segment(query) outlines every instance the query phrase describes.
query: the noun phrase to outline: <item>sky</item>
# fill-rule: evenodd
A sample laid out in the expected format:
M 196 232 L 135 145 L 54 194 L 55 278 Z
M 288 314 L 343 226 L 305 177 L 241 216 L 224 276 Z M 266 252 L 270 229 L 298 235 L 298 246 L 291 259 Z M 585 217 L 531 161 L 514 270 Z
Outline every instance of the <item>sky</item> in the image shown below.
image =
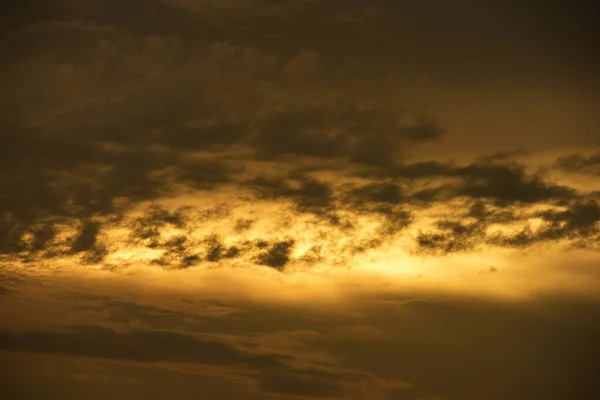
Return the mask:
M 0 5 L 0 356 L 0 397 L 7 400 L 51 399 L 112 400 L 212 399 L 221 400 L 550 400 L 598 398 L 597 363 L 600 356 L 600 101 L 598 14 L 593 1 L 475 0 L 372 1 L 280 0 L 32 0 Z

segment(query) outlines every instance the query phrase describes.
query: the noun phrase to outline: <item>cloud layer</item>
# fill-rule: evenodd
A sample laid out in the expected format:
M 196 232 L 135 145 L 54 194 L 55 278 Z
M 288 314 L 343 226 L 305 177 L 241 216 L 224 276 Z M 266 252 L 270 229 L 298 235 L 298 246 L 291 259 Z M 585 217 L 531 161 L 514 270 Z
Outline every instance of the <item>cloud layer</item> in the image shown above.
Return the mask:
M 529 2 L 466 3 L 452 6 L 432 0 L 412 4 L 383 0 L 364 5 L 357 2 L 242 0 L 128 0 L 119 2 L 62 0 L 48 4 L 36 1 L 1 7 L 0 120 L 0 300 L 8 306 L 0 309 L 0 397 L 17 400 L 61 398 L 112 399 L 214 398 L 223 399 L 397 399 L 408 400 L 583 399 L 596 392 L 593 363 L 597 355 L 600 229 L 599 83 L 597 77 L 595 13 L 578 5 L 546 5 L 543 10 Z

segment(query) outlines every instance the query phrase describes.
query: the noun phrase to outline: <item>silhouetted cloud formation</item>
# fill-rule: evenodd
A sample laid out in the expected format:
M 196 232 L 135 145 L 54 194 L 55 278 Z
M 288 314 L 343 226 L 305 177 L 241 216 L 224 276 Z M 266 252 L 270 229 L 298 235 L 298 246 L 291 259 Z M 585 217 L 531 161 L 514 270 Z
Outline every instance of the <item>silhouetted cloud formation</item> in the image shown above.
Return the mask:
M 33 1 L 0 4 L 0 297 L 5 307 L 0 307 L 0 397 L 14 400 L 71 398 L 91 400 L 228 399 L 417 400 L 591 399 L 597 392 L 593 365 L 598 356 L 600 272 L 600 144 L 598 132 L 598 15 L 591 2 L 445 1 L 209 0 Z
M 148 361 L 152 362 L 165 361 L 185 362 L 214 365 L 229 364 L 249 364 L 254 367 L 262 368 L 282 366 L 285 356 L 253 354 L 223 342 L 199 339 L 187 334 L 164 331 L 148 331 L 140 330 L 125 334 L 112 331 L 108 329 L 91 327 L 68 332 L 34 331 L 15 334 L 2 334 L 0 345 L 4 350 L 70 354 L 81 356 L 125 360 Z
M 572 154 L 558 159 L 556 163 L 557 166 L 562 169 L 569 172 L 579 173 L 595 175 L 600 175 L 600 152 L 596 152 L 588 155 L 578 154 Z
M 296 355 L 272 351 L 256 351 L 217 337 L 197 337 L 188 333 L 159 330 L 133 330 L 129 332 L 116 332 L 106 328 L 89 326 L 91 327 L 75 327 L 65 331 L 44 331 L 36 330 L 14 333 L 4 332 L 0 333 L 0 349 L 4 351 L 64 355 L 122 362 L 132 361 L 139 363 L 171 363 L 209 367 L 234 367 L 241 376 L 247 375 L 264 393 L 297 396 L 304 398 L 319 398 L 331 396 L 344 396 L 348 389 L 347 385 L 353 381 L 378 384 L 385 391 L 386 382 L 359 370 L 345 370 L 334 365 L 322 365 L 303 362 Z

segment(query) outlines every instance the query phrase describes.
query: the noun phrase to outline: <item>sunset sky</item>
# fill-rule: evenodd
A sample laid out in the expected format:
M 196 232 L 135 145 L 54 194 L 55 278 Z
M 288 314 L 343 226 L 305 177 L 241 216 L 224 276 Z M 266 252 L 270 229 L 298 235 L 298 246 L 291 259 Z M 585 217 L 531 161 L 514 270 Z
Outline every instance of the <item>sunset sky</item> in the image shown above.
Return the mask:
M 289 400 L 591 400 L 600 398 L 598 363 L 600 350 L 600 45 L 598 9 L 593 1 L 523 0 L 373 0 L 28 0 L 0 5 L 0 397 L 4 400 Z

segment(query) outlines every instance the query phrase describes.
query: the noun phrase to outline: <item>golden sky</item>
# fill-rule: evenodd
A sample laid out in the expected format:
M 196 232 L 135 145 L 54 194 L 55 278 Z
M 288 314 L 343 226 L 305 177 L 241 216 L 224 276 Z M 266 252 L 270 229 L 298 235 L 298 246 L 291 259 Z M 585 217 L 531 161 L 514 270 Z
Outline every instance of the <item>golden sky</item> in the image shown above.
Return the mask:
M 593 2 L 478 1 L 172 0 L 63 0 L 51 2 L 31 1 L 0 7 L 0 236 L 0 398 L 13 400 L 78 399 L 85 400 L 236 399 L 544 400 L 595 399 L 600 340 L 600 89 L 595 48 L 600 48 Z

